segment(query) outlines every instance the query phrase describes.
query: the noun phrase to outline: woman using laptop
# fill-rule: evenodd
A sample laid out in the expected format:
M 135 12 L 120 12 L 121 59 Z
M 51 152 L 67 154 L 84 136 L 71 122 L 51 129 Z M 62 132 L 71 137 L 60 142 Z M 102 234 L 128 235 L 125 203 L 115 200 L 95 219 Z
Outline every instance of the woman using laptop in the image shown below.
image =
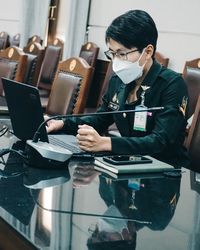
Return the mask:
M 172 164 L 175 166 L 183 166 L 188 164 L 187 155 L 183 146 L 186 123 L 186 110 L 188 97 L 186 85 L 181 76 L 173 71 L 162 67 L 154 58 L 156 47 L 158 34 L 156 26 L 150 15 L 144 11 L 140 10 L 131 10 L 116 18 L 107 29 L 105 38 L 109 50 L 104 53 L 112 62 L 114 74 L 110 80 L 108 89 L 102 100 L 102 104 L 98 110 L 98 113 L 103 112 L 125 110 L 145 109 L 153 107 L 164 107 L 164 109 L 152 112 L 147 112 L 127 113 L 89 116 L 81 118 L 71 118 L 61 121 L 51 120 L 48 124 L 48 132 L 59 130 L 63 130 L 67 133 L 77 135 L 77 139 L 81 149 L 91 152 L 105 151 L 109 151 L 115 154 L 135 154 L 150 155 L 158 159 Z M 110 137 L 104 136 L 104 133 L 110 125 L 115 123 L 122 137 Z

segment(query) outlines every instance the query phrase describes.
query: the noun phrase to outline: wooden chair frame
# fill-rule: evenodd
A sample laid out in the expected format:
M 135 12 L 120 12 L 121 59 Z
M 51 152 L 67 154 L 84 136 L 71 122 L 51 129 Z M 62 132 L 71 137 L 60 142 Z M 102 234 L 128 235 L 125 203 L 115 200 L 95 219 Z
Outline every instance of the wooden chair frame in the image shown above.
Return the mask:
M 75 100 L 72 112 L 73 114 L 83 113 L 86 105 L 87 98 L 89 91 L 91 81 L 93 74 L 93 69 L 83 58 L 77 57 L 73 57 L 64 61 L 59 63 L 55 78 L 53 83 L 52 88 L 47 107 L 47 114 L 49 109 L 49 108 L 52 104 L 52 98 L 56 89 L 57 85 L 56 84 L 57 79 L 60 72 L 65 73 L 70 75 L 74 75 L 79 77 L 82 78 L 78 93 L 76 98 L 75 96 Z M 66 83 L 67 85 L 67 80 Z
M 37 86 L 42 63 L 43 61 L 45 51 L 40 44 L 36 42 L 31 42 L 33 43 L 29 43 L 26 47 L 25 46 L 23 50 L 28 56 L 29 54 L 37 56 L 37 59 L 34 66 L 34 71 L 32 75 L 28 76 L 28 79 L 26 79 L 27 83 L 33 85 L 33 86 Z
M 2 51 L 0 51 L 0 58 L 5 59 L 10 61 L 14 61 L 19 63 L 18 64 L 15 76 L 15 80 L 21 82 L 23 81 L 26 68 L 27 59 L 27 55 L 20 49 L 14 46 L 12 47 L 10 47 Z

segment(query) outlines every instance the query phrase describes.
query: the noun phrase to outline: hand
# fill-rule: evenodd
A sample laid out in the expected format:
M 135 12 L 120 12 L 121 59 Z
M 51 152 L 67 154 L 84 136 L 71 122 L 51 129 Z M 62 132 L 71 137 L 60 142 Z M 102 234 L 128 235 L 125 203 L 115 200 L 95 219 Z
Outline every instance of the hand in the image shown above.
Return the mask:
M 100 136 L 96 130 L 92 127 L 87 125 L 79 125 L 78 128 L 79 128 L 77 132 L 78 133 L 76 137 L 77 137 L 78 142 L 81 149 L 87 151 L 93 152 L 104 151 L 111 151 L 111 141 L 110 137 L 106 137 Z
M 85 166 L 85 165 L 83 166 L 79 166 L 75 168 L 73 175 L 73 187 L 76 188 L 83 186 L 89 185 L 97 175 L 101 174 L 95 170 L 93 165 L 89 166 L 91 165 Z
M 49 133 L 53 131 L 57 131 L 63 128 L 64 124 L 65 123 L 61 120 L 55 120 L 53 119 L 49 121 L 48 120 L 46 128 L 48 134 Z M 49 118 L 46 114 L 44 117 L 44 120 L 47 120 Z

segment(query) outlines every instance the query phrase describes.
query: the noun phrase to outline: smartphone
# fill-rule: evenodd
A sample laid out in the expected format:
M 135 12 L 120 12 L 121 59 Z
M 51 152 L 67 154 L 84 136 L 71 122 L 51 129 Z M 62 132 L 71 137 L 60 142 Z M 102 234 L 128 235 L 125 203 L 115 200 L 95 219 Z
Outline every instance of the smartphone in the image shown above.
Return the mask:
M 103 159 L 104 161 L 109 163 L 112 164 L 116 165 L 131 164 L 137 164 L 152 163 L 152 160 L 144 156 L 140 155 L 119 155 L 117 156 L 104 156 Z

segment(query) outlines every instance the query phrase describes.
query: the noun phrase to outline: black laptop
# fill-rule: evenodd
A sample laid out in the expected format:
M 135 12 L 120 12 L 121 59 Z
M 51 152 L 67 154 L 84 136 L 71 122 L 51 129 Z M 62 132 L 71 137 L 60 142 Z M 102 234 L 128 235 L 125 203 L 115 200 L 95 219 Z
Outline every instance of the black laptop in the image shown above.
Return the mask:
M 25 141 L 29 139 L 33 139 L 33 137 L 40 124 L 44 121 L 43 112 L 41 104 L 40 97 L 38 89 L 32 86 L 14 81 L 6 78 L 2 78 L 3 87 L 7 103 L 11 121 L 13 132 L 15 136 L 21 140 Z M 45 142 L 49 142 L 60 146 L 68 149 L 74 154 L 80 154 L 83 152 L 79 147 L 75 136 L 71 135 L 60 134 L 56 135 L 49 135 L 47 134 L 45 126 L 43 126 L 40 131 L 40 140 Z

